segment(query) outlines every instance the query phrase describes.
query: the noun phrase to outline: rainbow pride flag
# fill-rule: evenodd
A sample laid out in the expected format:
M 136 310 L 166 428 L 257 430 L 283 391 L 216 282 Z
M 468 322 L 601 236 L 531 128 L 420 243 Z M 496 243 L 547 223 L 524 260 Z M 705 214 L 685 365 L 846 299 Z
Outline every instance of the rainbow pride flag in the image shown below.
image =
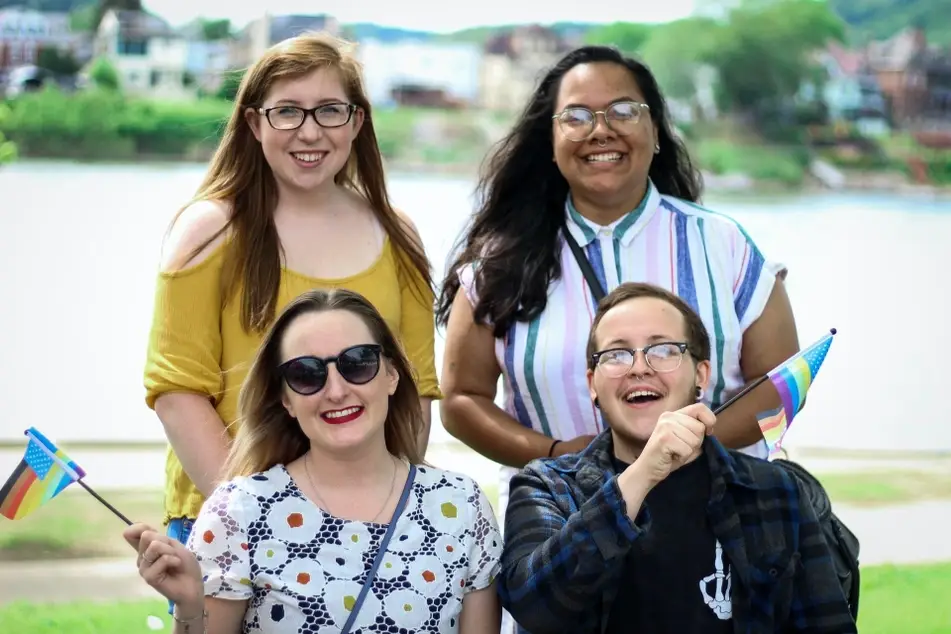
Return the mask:
M 814 344 L 771 371 L 767 376 L 778 392 L 782 404 L 781 407 L 763 412 L 757 415 L 761 431 L 772 455 L 780 450 L 782 441 L 795 416 L 801 409 L 805 401 L 806 394 L 824 361 L 837 330 L 833 329 L 828 334 Z
M 0 489 L 0 514 L 12 520 L 21 519 L 58 494 L 68 486 L 86 475 L 81 468 L 36 429 L 32 427 L 24 432 L 29 439 L 25 455 L 10 477 Z

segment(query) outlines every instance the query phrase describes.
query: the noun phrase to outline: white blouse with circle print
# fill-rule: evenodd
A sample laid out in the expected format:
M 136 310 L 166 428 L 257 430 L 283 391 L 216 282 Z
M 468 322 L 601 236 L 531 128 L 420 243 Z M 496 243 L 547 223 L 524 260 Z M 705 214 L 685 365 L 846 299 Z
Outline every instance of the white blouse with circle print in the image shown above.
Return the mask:
M 249 601 L 242 632 L 247 633 L 290 634 L 340 634 L 360 591 L 388 525 L 346 520 L 329 515 L 304 496 L 282 464 L 265 472 L 233 480 L 219 486 L 204 504 L 187 544 L 200 562 L 207 597 Z M 464 594 L 490 586 L 498 572 L 502 543 L 496 518 L 486 496 L 469 476 L 420 465 L 406 506 L 352 630 L 353 634 L 387 633 L 450 634 L 457 633 Z

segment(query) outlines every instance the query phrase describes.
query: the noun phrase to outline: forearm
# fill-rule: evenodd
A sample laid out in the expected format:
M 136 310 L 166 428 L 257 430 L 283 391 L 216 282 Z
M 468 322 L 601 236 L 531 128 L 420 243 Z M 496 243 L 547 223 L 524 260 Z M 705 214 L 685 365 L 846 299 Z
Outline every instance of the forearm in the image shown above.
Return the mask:
M 766 381 L 738 400 L 718 416 L 714 428 L 714 435 L 726 447 L 732 449 L 740 449 L 754 444 L 763 439 L 756 416 L 761 412 L 776 408 L 781 404 L 774 387 Z
M 432 398 L 422 397 L 420 403 L 422 418 L 422 426 L 419 433 L 418 440 L 418 444 L 420 453 L 420 457 L 424 459 L 427 452 L 431 433 L 432 409 Z
M 448 395 L 441 403 L 441 415 L 443 424 L 449 433 L 482 455 L 496 462 L 510 466 L 520 468 L 536 458 L 547 457 L 553 440 L 548 437 L 522 425 L 497 406 L 491 399 L 484 396 L 463 394 Z
M 198 394 L 180 393 L 171 393 L 160 396 L 156 402 L 155 410 L 163 424 L 168 439 L 185 472 L 205 498 L 210 496 L 222 475 L 222 469 L 228 454 L 230 441 L 224 424 L 207 397 Z

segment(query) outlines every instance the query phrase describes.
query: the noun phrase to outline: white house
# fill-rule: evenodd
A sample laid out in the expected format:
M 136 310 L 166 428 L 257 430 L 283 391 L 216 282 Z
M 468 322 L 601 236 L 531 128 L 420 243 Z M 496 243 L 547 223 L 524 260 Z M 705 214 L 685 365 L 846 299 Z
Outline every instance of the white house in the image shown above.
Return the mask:
M 95 37 L 94 48 L 96 57 L 103 57 L 114 65 L 119 75 L 122 88 L 127 93 L 169 100 L 192 99 L 196 91 L 196 78 L 188 72 L 189 42 L 180 36 L 162 19 L 142 11 L 110 10 L 104 16 Z
M 426 42 L 410 40 L 387 43 L 376 40 L 364 40 L 358 45 L 357 54 L 363 66 L 368 97 L 374 106 L 384 106 L 413 101 L 408 95 L 429 95 L 416 103 L 427 102 L 431 104 L 466 106 L 475 104 L 478 99 L 482 52 L 477 44 Z

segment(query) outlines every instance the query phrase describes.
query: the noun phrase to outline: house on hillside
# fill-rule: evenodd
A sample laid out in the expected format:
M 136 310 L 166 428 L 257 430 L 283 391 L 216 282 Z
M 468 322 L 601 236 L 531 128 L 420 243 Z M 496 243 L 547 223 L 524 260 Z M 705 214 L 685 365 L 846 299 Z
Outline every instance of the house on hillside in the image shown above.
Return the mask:
M 554 30 L 540 25 L 531 25 L 512 28 L 491 38 L 485 43 L 480 76 L 480 102 L 483 108 L 499 111 L 516 111 L 523 108 L 544 73 L 570 49 L 570 45 Z
M 71 33 L 69 13 L 40 12 L 22 7 L 0 8 L 0 70 L 35 64 L 42 49 L 51 48 L 76 57 L 80 46 L 80 37 Z
M 818 60 L 826 72 L 827 77 L 822 89 L 822 98 L 826 105 L 830 121 L 854 123 L 864 136 L 879 136 L 889 131 L 887 106 L 876 76 L 868 67 L 865 56 L 861 51 L 850 50 L 832 42 L 824 51 L 818 53 Z
M 339 37 L 341 32 L 339 21 L 334 17 L 326 14 L 304 15 L 299 14 L 281 15 L 266 14 L 248 23 L 240 32 L 232 45 L 230 57 L 231 68 L 247 68 L 269 48 L 275 44 L 305 32 L 322 31 Z
M 144 11 L 118 10 L 108 10 L 104 16 L 94 37 L 93 48 L 95 56 L 105 58 L 115 67 L 119 75 L 122 88 L 126 93 L 171 100 L 193 98 L 196 90 L 195 79 L 187 70 L 188 41 L 176 33 L 165 20 Z
M 356 51 L 364 68 L 366 87 L 369 99 L 374 106 L 401 105 L 440 107 L 462 107 L 476 105 L 479 97 L 479 87 L 482 52 L 478 44 L 468 43 L 405 41 L 387 43 L 376 40 L 363 40 Z
M 876 76 L 887 103 L 894 124 L 903 127 L 914 127 L 934 122 L 951 121 L 951 50 L 928 46 L 923 29 L 908 27 L 888 40 L 870 43 L 866 51 L 866 60 L 869 68 Z

